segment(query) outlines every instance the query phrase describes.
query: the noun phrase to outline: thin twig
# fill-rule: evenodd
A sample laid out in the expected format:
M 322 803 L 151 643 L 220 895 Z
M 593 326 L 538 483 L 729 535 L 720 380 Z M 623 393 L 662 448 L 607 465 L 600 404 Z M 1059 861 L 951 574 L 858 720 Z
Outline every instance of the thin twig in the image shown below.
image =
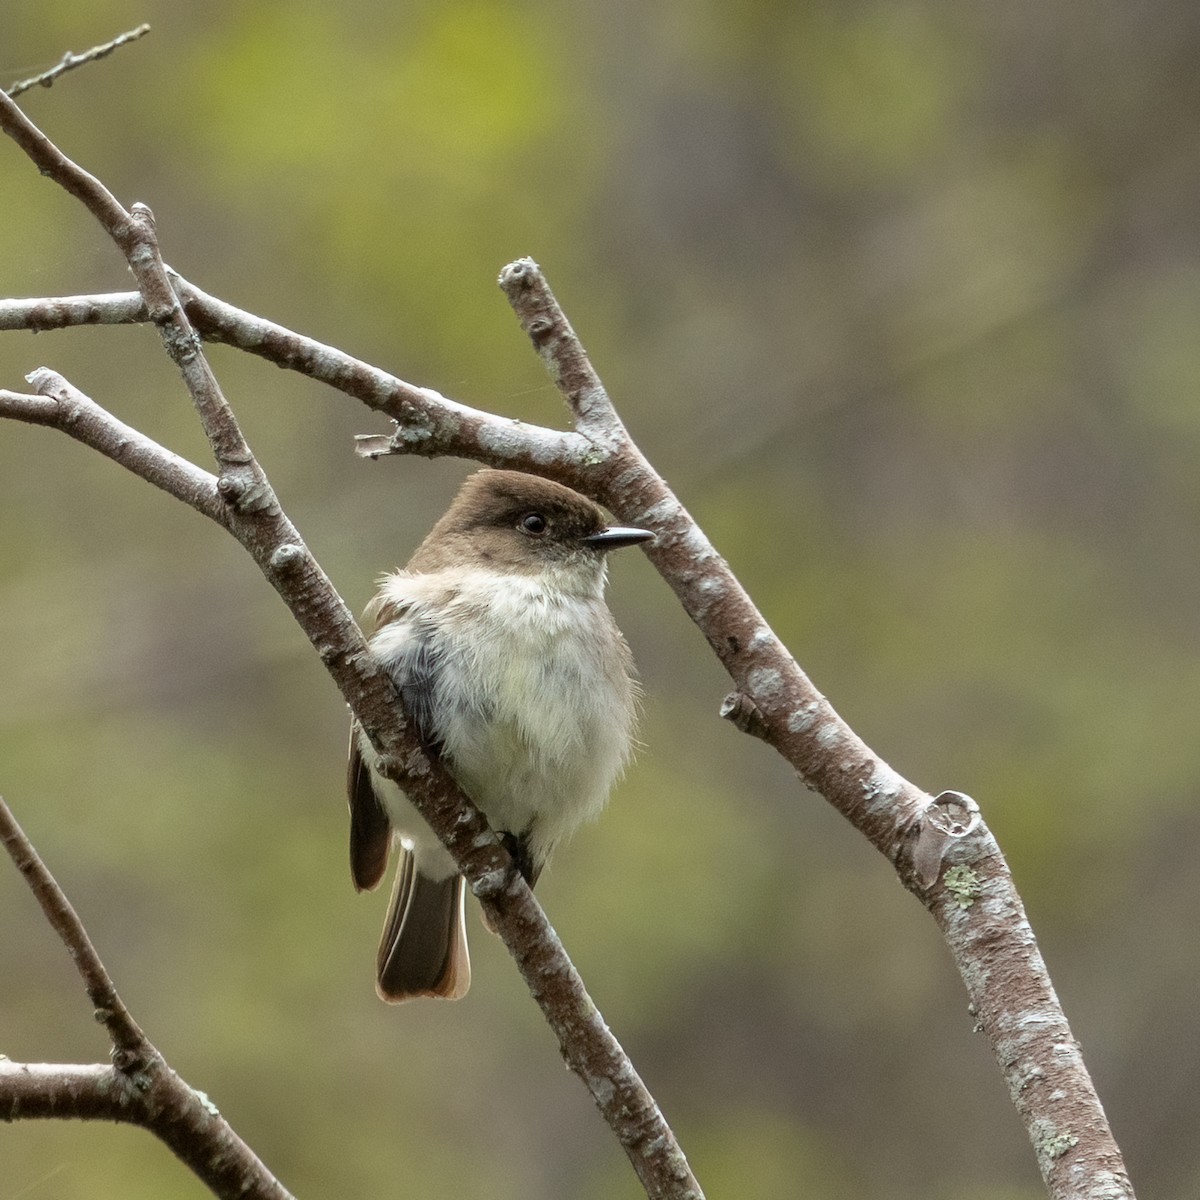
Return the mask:
M 512 304 L 522 311 L 522 325 L 572 413 L 579 432 L 598 445 L 614 451 L 628 442 L 628 435 L 581 343 L 567 320 L 536 263 L 529 257 L 508 264 L 501 273 L 499 282 Z
M 129 1064 L 144 1060 L 152 1048 L 125 1006 L 78 916 L 63 891 L 44 864 L 4 800 L 0 796 L 0 841 L 31 889 L 49 923 L 62 940 L 83 981 L 98 1018 L 108 1031 L 115 1051 Z
M 0 389 L 0 416 L 24 422 L 58 429 L 74 439 L 94 449 L 218 523 L 225 524 L 226 511 L 218 491 L 217 478 L 117 419 L 55 372 L 40 368 L 30 374 L 29 379 L 39 394 L 29 395 Z
M 109 42 L 92 48 L 78 55 L 68 51 L 55 66 L 36 76 L 13 84 L 4 90 L 9 97 L 14 97 L 37 86 L 49 87 L 63 74 L 91 62 L 104 58 L 120 47 L 138 39 L 150 32 L 151 26 L 146 22 L 136 28 L 118 36 Z

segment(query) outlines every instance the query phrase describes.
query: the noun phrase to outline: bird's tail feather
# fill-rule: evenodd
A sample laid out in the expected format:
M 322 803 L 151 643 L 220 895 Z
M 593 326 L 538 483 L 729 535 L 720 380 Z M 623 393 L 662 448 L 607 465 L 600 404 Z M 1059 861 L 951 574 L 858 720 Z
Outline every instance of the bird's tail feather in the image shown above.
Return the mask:
M 466 938 L 464 908 L 464 880 L 455 873 L 444 880 L 433 880 L 419 871 L 413 854 L 405 848 L 401 855 L 377 960 L 377 993 L 387 1002 L 396 1003 L 421 996 L 458 999 L 465 995 L 470 985 L 470 967 Z

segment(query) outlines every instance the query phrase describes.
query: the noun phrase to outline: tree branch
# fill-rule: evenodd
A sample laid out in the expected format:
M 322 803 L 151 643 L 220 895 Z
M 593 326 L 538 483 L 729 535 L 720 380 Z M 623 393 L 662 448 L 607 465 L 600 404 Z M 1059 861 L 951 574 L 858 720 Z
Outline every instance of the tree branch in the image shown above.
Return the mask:
M 57 429 L 102 454 L 221 525 L 226 524 L 226 511 L 218 491 L 218 480 L 212 475 L 120 421 L 73 386 L 59 374 L 40 367 L 27 377 L 39 394 L 27 395 L 0 389 L 0 416 Z
M 25 879 L 52 927 L 58 933 L 82 978 L 89 997 L 112 1042 L 112 1065 L 19 1064 L 0 1057 L 0 1106 L 5 1120 L 64 1117 L 113 1120 L 142 1126 L 160 1138 L 222 1200 L 292 1200 L 288 1193 L 209 1101 L 179 1078 L 132 1018 L 67 897 L 44 864 L 2 797 L 0 797 L 0 841 Z
M 127 1072 L 142 1069 L 152 1050 L 147 1039 L 124 1005 L 74 909 L 24 834 L 4 800 L 0 796 L 0 841 L 33 893 L 49 923 L 63 942 L 82 979 L 97 1016 L 108 1032 L 115 1052 L 114 1062 Z
M 426 457 L 458 456 L 499 467 L 531 469 L 560 480 L 594 454 L 594 444 L 580 433 L 548 429 L 517 422 L 451 400 L 432 389 L 411 384 L 338 349 L 233 306 L 210 295 L 172 271 L 171 281 L 195 330 L 207 341 L 230 345 L 339 390 L 395 421 L 393 434 L 360 437 L 356 451 L 363 457 L 374 458 L 401 452 Z M 138 291 L 85 296 L 0 300 L 0 330 L 46 331 L 83 325 L 144 323 L 150 320 L 146 305 Z
M 402 709 L 386 673 L 377 668 L 348 612 L 305 548 L 294 542 L 280 542 L 272 550 L 256 541 L 251 553 L 267 555 L 265 571 L 311 639 L 380 753 L 383 771 L 401 783 L 449 848 L 558 1038 L 566 1063 L 583 1079 L 604 1117 L 622 1144 L 650 1197 L 702 1200 L 702 1195 L 662 1114 L 595 1006 L 537 900 L 482 817 L 464 797 L 440 760 L 429 758 L 399 719 Z M 55 373 L 41 369 L 32 376 L 54 399 L 0 392 L 0 413 L 61 429 L 173 495 L 187 501 L 195 478 L 186 470 L 180 479 L 178 456 L 137 434 L 137 454 L 127 454 L 131 431 Z M 208 504 L 192 505 L 223 525 L 230 513 L 221 504 L 216 479 L 187 464 L 207 486 Z
M 530 258 L 524 258 L 505 266 L 498 281 L 520 318 L 522 326 L 573 415 L 577 429 L 596 445 L 615 451 L 629 444 L 628 436 L 581 343 L 563 313 L 536 263 Z
M 570 405 L 585 396 L 592 420 L 619 430 L 616 450 L 597 481 L 595 495 L 622 520 L 654 529 L 658 536 L 646 550 L 738 687 L 730 710 L 755 713 L 746 730 L 768 742 L 895 865 L 902 882 L 923 902 L 941 928 L 1034 1148 L 1043 1178 L 1053 1197 L 1122 1200 L 1134 1196 L 1121 1156 L 1055 991 L 1004 857 L 973 802 L 953 791 L 931 799 L 878 758 L 846 724 L 791 657 L 697 525 L 621 428 L 605 391 L 536 265 L 526 258 L 503 270 L 499 283 L 539 352 L 552 358 L 551 372 Z M 956 821 L 954 809 L 969 808 L 970 820 Z
M 0 299 L 0 331 L 27 330 L 37 332 L 81 326 L 143 323 L 149 320 L 141 294 L 136 291 L 54 298 Z
M 63 74 L 91 62 L 104 58 L 123 45 L 141 38 L 151 30 L 149 23 L 144 23 L 136 28 L 118 36 L 109 42 L 94 47 L 80 54 L 67 52 L 55 66 L 33 77 L 13 84 L 4 90 L 6 95 L 12 98 L 37 86 L 49 87 Z

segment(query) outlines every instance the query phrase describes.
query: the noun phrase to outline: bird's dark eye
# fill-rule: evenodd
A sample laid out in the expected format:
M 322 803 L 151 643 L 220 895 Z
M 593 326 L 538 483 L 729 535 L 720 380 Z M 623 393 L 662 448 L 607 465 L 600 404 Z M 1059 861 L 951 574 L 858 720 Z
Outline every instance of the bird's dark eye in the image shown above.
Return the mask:
M 523 516 L 518 522 L 518 526 L 521 531 L 531 536 L 539 536 L 545 533 L 548 526 L 547 519 L 541 514 L 534 511 Z

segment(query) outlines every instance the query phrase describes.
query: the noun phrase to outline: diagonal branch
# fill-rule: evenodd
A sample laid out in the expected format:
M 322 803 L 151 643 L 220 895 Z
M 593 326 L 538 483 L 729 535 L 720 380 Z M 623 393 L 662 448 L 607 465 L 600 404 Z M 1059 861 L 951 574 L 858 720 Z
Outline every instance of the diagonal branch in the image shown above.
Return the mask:
M 903 882 L 927 906 L 943 933 L 1031 1140 L 1043 1178 L 1053 1197 L 1127 1200 L 1134 1195 L 1116 1143 L 1051 981 L 1003 855 L 972 800 L 950 791 L 932 800 L 879 759 L 840 717 L 783 646 L 701 530 L 632 442 L 625 442 L 607 464 L 594 493 L 622 520 L 654 529 L 659 536 L 646 550 L 733 679 L 736 689 L 721 712 L 770 744 L 894 864 Z M 592 421 L 612 422 L 601 414 L 612 403 L 535 263 L 524 258 L 501 272 L 500 284 L 535 348 L 561 361 L 551 372 L 567 398 L 586 396 Z
M 587 435 L 515 422 L 455 401 L 430 388 L 414 385 L 340 350 L 222 301 L 167 268 L 175 291 L 195 332 L 208 342 L 230 345 L 341 391 L 394 420 L 393 433 L 359 437 L 356 451 L 361 457 L 374 458 L 400 453 L 429 457 L 458 456 L 499 467 L 528 469 L 565 482 L 578 478 L 580 468 L 605 456 L 597 445 L 611 443 L 618 428 L 606 423 L 602 431 Z M 151 318 L 139 291 L 107 294 L 0 300 L 0 331 L 28 330 L 38 332 L 82 326 L 145 323 Z
M 265 571 L 314 645 L 381 755 L 380 765 L 420 806 L 423 816 L 443 839 L 504 942 L 556 1036 L 568 1065 L 582 1078 L 631 1161 L 650 1197 L 702 1200 L 702 1194 L 660 1110 L 597 1009 L 538 902 L 480 814 L 467 802 L 439 759 L 428 759 L 399 717 L 402 709 L 387 673 L 378 669 L 349 613 L 305 548 L 297 542 L 270 543 L 255 539 L 249 548 L 256 558 L 266 555 Z M 190 488 L 202 484 L 206 502 L 192 505 L 237 534 L 239 525 L 219 503 L 218 481 L 129 429 L 55 373 L 42 369 L 31 378 L 54 399 L 0 391 L 0 414 L 62 429 L 174 496 L 190 503 Z M 137 454 L 126 453 L 131 435 L 137 438 Z M 0 1076 L 0 1100 L 6 1096 Z
M 158 329 L 166 351 L 179 368 L 223 475 L 229 472 L 235 486 L 245 491 L 262 485 L 261 473 L 250 469 L 253 458 L 175 293 L 159 253 L 153 215 L 147 205 L 135 204 L 128 212 L 100 181 L 71 160 L 24 115 L 8 96 L 0 95 L 0 127 L 18 144 L 39 170 L 81 201 L 119 247 L 136 279 L 149 318 Z
M 284 513 L 263 472 L 246 445 L 178 299 L 159 254 L 152 215 L 138 204 L 128 214 L 100 183 L 63 155 L 6 97 L 0 96 L 0 126 L 20 143 L 38 167 L 86 205 L 119 245 L 136 277 L 147 312 L 159 329 L 166 349 L 180 367 L 221 471 L 215 487 L 223 506 L 215 518 L 238 539 L 288 605 L 380 755 L 380 771 L 400 784 L 448 849 L 487 911 L 556 1036 L 568 1065 L 581 1077 L 629 1158 L 649 1197 L 702 1200 L 702 1194 L 669 1125 L 591 1000 L 552 927 L 508 855 L 439 761 L 428 758 L 413 731 L 389 675 L 376 664 L 348 610 Z M 34 374 L 44 386 L 56 386 L 57 376 Z
M 115 1052 L 114 1060 L 129 1069 L 144 1062 L 153 1049 L 123 1003 L 74 909 L 24 834 L 4 800 L 0 796 L 0 841 L 33 893 L 49 923 L 62 940 L 83 981 L 98 1018 L 108 1031 Z
M 500 284 L 520 314 L 523 327 L 575 418 L 576 428 L 597 445 L 615 451 L 629 442 L 627 433 L 584 349 L 535 262 L 528 257 L 507 265 L 501 273 Z

